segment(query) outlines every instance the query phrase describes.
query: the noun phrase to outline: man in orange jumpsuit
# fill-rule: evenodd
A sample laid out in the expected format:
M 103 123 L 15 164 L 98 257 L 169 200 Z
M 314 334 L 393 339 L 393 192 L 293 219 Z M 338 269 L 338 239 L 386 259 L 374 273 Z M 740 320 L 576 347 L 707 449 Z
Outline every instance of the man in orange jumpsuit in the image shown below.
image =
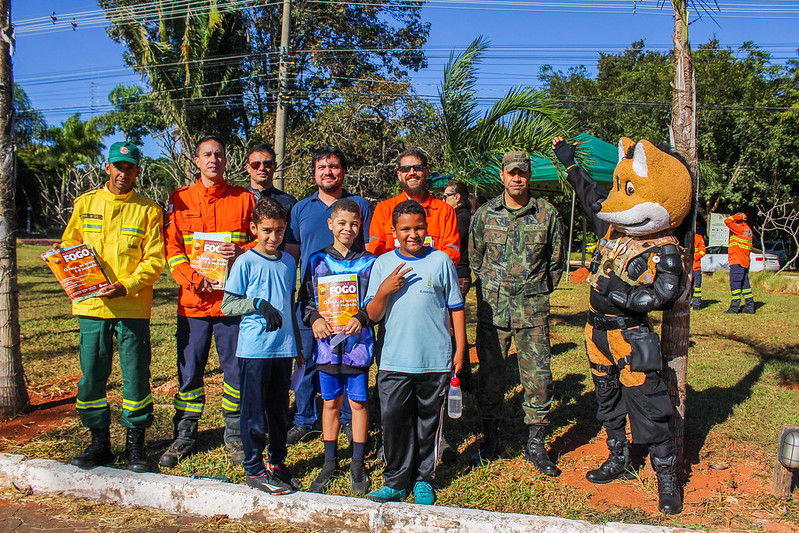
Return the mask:
M 692 275 L 694 283 L 692 302 L 692 307 L 695 311 L 701 308 L 701 299 L 702 295 L 701 286 L 702 282 L 701 263 L 701 259 L 706 253 L 706 248 L 703 236 L 697 232 L 695 235 L 695 245 Z
M 747 216 L 743 213 L 737 213 L 728 217 L 724 221 L 730 231 L 728 254 L 730 269 L 730 284 L 732 299 L 729 309 L 724 313 L 731 314 L 741 313 L 755 314 L 754 302 L 748 274 L 750 265 L 750 256 L 753 239 L 753 233 L 747 222 Z M 741 307 L 741 299 L 745 301 Z
M 451 257 L 455 266 L 459 262 L 461 250 L 455 210 L 445 202 L 432 196 L 427 189 L 427 179 L 430 173 L 426 154 L 420 150 L 410 149 L 402 153 L 397 160 L 398 169 L 397 174 L 402 190 L 399 195 L 381 202 L 376 206 L 372 219 L 369 234 L 368 250 L 377 256 L 395 249 L 395 242 L 392 231 L 392 211 L 399 203 L 408 200 L 416 200 L 425 210 L 427 222 L 427 233 L 426 244 L 444 252 Z
M 255 199 L 247 189 L 227 184 L 224 176 L 226 161 L 225 146 L 219 138 L 210 136 L 201 139 L 196 148 L 194 162 L 201 173 L 194 183 L 172 192 L 167 210 L 166 254 L 173 278 L 180 285 L 177 324 L 177 354 L 179 390 L 174 399 L 174 440 L 159 462 L 162 466 L 171 467 L 196 448 L 198 423 L 206 403 L 203 377 L 213 336 L 223 372 L 223 388 L 222 407 L 225 424 L 224 440 L 232 462 L 240 465 L 244 457 L 240 434 L 240 410 L 239 371 L 235 355 L 240 317 L 226 317 L 222 312 L 223 286 L 194 270 L 189 261 L 195 232 L 221 232 L 231 234 L 231 241 L 219 245 L 219 253 L 231 261 L 252 245 L 249 228 Z

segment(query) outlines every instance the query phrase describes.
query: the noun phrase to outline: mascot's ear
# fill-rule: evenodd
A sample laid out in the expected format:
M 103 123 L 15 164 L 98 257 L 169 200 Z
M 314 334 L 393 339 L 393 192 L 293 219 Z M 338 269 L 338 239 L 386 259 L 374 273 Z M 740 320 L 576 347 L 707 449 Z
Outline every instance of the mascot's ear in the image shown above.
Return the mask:
M 624 137 L 619 140 L 618 148 L 619 152 L 619 162 L 625 158 L 628 151 L 630 147 L 634 145 L 634 140 Z
M 635 147 L 632 168 L 636 175 L 643 177 L 648 177 L 648 169 L 647 160 L 644 143 L 648 141 L 641 141 Z

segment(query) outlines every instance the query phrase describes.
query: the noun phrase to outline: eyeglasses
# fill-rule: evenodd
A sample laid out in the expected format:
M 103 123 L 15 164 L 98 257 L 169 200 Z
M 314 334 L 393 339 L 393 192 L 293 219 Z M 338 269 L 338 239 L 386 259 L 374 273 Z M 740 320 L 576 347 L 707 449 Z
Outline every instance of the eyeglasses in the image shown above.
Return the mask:
M 259 161 L 255 160 L 257 161 L 253 161 L 249 162 L 250 167 L 255 170 L 258 170 L 262 164 L 266 169 L 273 167 L 275 163 L 273 160 L 269 160 Z
M 427 165 L 421 164 L 414 165 L 403 165 L 398 167 L 398 171 L 403 173 L 407 173 L 413 170 L 417 172 L 421 172 L 428 168 Z

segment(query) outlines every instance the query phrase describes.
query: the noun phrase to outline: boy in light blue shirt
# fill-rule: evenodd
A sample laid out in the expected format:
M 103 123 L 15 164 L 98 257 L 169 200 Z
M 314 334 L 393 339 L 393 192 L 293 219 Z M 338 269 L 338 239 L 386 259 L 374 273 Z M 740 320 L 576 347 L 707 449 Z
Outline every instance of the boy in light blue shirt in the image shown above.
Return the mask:
M 289 387 L 293 358 L 302 363 L 302 356 L 297 346 L 297 326 L 293 309 L 293 295 L 296 284 L 296 263 L 291 256 L 278 250 L 286 230 L 288 214 L 276 200 L 267 197 L 258 201 L 254 208 L 251 229 L 257 240 L 257 245 L 240 256 L 232 266 L 225 288 L 222 310 L 228 316 L 242 315 L 236 352 L 241 376 L 241 430 L 245 459 L 243 463 L 247 485 L 272 494 L 286 494 L 297 488 L 284 462 L 287 454 L 286 440 L 288 424 Z M 263 461 L 267 428 L 269 435 L 268 464 Z
M 408 495 L 407 487 L 414 481 L 413 490 L 416 504 L 434 504 L 435 496 L 431 483 L 434 477 L 437 454 L 436 446 L 441 428 L 446 390 L 452 371 L 459 372 L 462 366 L 466 344 L 464 304 L 454 265 L 448 255 L 424 244 L 427 227 L 424 208 L 412 199 L 397 205 L 392 214 L 393 234 L 399 245 L 395 250 L 378 257 L 372 269 L 366 299 L 366 307 L 370 320 L 377 322 L 385 316 L 385 339 L 378 371 L 377 382 L 382 411 L 383 439 L 386 464 L 383 487 L 367 495 L 374 501 L 400 501 Z M 450 316 L 456 340 L 456 350 L 453 358 L 450 336 Z

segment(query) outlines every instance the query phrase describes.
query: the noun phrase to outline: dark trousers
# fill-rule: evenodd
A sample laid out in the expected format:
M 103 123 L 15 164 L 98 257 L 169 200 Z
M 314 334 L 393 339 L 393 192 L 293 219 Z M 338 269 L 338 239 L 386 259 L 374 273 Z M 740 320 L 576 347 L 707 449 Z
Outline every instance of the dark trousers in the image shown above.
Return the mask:
M 587 323 L 585 331 L 587 350 L 598 403 L 597 418 L 604 426 L 609 437 L 618 440 L 626 439 L 625 429 L 627 415 L 630 421 L 630 431 L 636 444 L 656 444 L 670 441 L 671 435 L 668 423 L 673 413 L 673 407 L 665 383 L 661 378 L 659 372 L 632 372 L 627 365 L 619 370 L 615 362 L 630 355 L 632 347 L 622 336 L 622 330 L 598 330 Z
M 113 338 L 117 336 L 120 366 L 123 382 L 123 393 L 121 425 L 128 428 L 148 428 L 153 420 L 153 402 L 150 386 L 150 369 L 151 353 L 149 319 L 105 319 L 93 317 L 79 316 L 80 338 L 80 365 L 83 374 L 78 384 L 76 406 L 82 425 L 89 428 L 99 429 L 108 428 L 110 424 L 110 409 L 106 395 L 107 382 L 112 370 L 113 356 Z
M 753 296 L 749 279 L 749 269 L 745 268 L 740 265 L 730 265 L 730 284 L 732 300 L 736 300 L 741 299 L 745 300 L 754 298 Z
M 295 402 L 296 412 L 294 418 L 294 424 L 301 427 L 312 428 L 320 416 L 316 398 L 319 391 L 318 380 L 318 370 L 315 363 L 316 359 L 316 343 L 312 329 L 305 327 L 302 322 L 300 309 L 298 307 L 297 314 L 302 351 L 305 358 L 305 372 L 295 392 Z M 352 416 L 347 395 L 345 391 L 341 409 L 341 425 L 351 424 Z
M 196 438 L 197 422 L 201 416 L 205 405 L 204 374 L 209 355 L 212 337 L 215 342 L 223 375 L 223 389 L 222 408 L 225 421 L 225 442 L 240 436 L 240 387 L 239 368 L 235 355 L 238 339 L 240 317 L 204 317 L 200 318 L 177 316 L 177 343 L 179 392 L 175 395 L 174 404 L 176 411 L 174 418 L 175 436 L 186 438 Z
M 266 437 L 267 431 L 269 436 L 268 457 L 269 463 L 277 465 L 285 461 L 287 453 L 286 441 L 289 421 L 288 417 L 289 389 L 293 358 L 238 358 L 241 380 L 242 401 L 241 414 L 241 436 L 245 457 L 243 464 L 246 475 L 255 476 L 266 473 L 263 454 L 266 447 Z
M 693 294 L 693 298 L 701 298 L 702 294 L 701 288 L 702 282 L 702 274 L 701 270 L 693 270 L 692 274 L 694 285 Z
M 386 465 L 383 476 L 385 485 L 398 490 L 407 489 L 412 481 L 431 481 L 434 477 L 438 443 L 442 426 L 444 405 L 449 373 L 426 373 L 414 374 L 379 370 L 377 377 L 377 383 L 382 413 L 382 425 L 384 449 Z

